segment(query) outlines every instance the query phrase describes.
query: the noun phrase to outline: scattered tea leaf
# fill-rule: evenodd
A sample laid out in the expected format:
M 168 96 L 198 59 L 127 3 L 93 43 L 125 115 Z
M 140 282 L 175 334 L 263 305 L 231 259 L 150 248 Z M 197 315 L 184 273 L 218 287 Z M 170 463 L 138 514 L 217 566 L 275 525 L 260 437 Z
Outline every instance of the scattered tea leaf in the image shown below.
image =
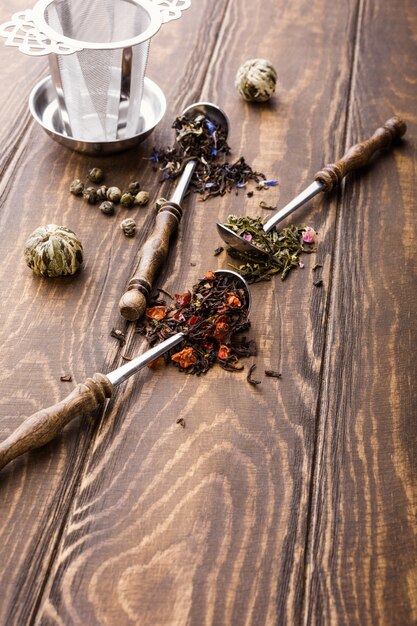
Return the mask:
M 64 375 L 60 377 L 60 381 L 65 382 L 71 382 L 72 380 L 72 376 L 70 375 Z
M 265 375 L 268 377 L 276 378 L 278 379 L 282 377 L 282 374 L 276 371 L 272 370 L 265 370 Z
M 119 329 L 117 329 L 113 328 L 110 333 L 110 336 L 118 340 L 121 347 L 123 347 L 124 346 L 126 342 L 125 333 Z
M 253 364 L 250 368 L 247 377 L 247 381 L 251 384 L 256 386 L 257 385 L 261 384 L 261 382 L 260 380 L 256 380 L 252 378 L 252 374 L 256 368 L 256 364 Z
M 259 205 L 260 207 L 260 208 L 268 210 L 277 210 L 277 206 L 269 205 L 264 201 L 260 201 Z

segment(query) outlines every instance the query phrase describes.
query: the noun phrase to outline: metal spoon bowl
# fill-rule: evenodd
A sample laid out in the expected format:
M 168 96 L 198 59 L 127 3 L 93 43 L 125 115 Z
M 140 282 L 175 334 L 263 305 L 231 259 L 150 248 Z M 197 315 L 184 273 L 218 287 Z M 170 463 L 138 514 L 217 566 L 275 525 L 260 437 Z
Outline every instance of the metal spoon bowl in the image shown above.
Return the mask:
M 229 121 L 227 116 L 223 110 L 215 104 L 208 102 L 198 102 L 190 105 L 184 109 L 181 115 L 188 119 L 192 119 L 201 114 L 205 116 L 217 126 L 220 126 L 225 133 L 227 138 L 229 127 Z

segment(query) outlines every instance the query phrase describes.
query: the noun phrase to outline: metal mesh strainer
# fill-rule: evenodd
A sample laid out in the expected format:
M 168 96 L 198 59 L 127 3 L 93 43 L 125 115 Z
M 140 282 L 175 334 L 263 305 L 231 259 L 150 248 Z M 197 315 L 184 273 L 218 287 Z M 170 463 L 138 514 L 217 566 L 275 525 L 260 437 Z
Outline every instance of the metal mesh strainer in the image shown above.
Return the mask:
M 180 17 L 182 11 L 190 6 L 190 0 L 40 0 L 33 9 L 14 15 L 11 21 L 0 26 L 0 35 L 6 36 L 6 45 L 18 46 L 23 53 L 34 55 L 49 55 L 51 74 L 56 90 L 63 127 L 69 136 L 88 141 L 111 141 L 134 136 L 139 130 L 142 93 L 150 40 L 164 22 Z

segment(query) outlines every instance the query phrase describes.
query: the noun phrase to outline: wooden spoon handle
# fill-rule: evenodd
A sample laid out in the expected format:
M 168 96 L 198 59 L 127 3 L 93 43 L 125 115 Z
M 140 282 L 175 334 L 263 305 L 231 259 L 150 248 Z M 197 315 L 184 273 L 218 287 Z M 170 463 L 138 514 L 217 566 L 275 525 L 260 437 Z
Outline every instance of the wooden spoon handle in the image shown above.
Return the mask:
M 28 418 L 5 440 L 0 445 L 0 470 L 11 461 L 26 452 L 44 445 L 54 438 L 64 426 L 76 417 L 94 410 L 100 406 L 107 398 L 111 397 L 114 387 L 105 375 L 98 373 L 83 383 L 78 384 L 70 394 L 62 401 L 48 408 L 39 411 Z
M 396 115 L 385 122 L 383 126 L 377 129 L 371 138 L 350 148 L 340 160 L 333 164 L 327 165 L 318 172 L 315 176 L 315 180 L 321 182 L 324 186 L 323 191 L 331 191 L 348 173 L 368 164 L 373 154 L 378 150 L 391 147 L 395 140 L 401 137 L 405 134 L 407 127 L 405 122 Z
M 153 232 L 144 245 L 139 265 L 135 274 L 129 282 L 127 290 L 120 299 L 119 308 L 122 316 L 131 321 L 136 320 L 143 316 L 152 288 L 156 273 L 168 256 L 170 237 L 177 229 L 182 216 L 182 209 L 177 203 L 167 201 L 160 209 L 155 220 Z

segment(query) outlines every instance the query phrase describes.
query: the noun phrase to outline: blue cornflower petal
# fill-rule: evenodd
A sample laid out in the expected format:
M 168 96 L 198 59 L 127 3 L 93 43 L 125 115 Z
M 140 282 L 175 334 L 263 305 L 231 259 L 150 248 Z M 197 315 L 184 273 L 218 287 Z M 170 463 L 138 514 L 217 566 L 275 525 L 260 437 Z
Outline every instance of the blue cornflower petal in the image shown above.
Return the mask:
M 214 132 L 216 128 L 215 124 L 213 124 L 210 120 L 206 119 L 205 122 L 207 127 L 212 134 Z
M 259 184 L 264 186 L 268 186 L 272 187 L 278 185 L 278 180 L 261 180 Z

